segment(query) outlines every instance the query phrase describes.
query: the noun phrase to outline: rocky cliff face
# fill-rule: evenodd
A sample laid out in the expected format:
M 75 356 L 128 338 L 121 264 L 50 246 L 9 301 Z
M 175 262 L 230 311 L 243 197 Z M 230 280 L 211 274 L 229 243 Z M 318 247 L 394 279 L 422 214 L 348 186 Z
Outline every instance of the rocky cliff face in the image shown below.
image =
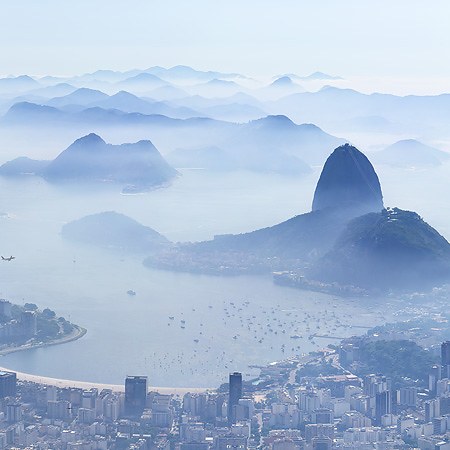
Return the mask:
M 331 208 L 348 209 L 354 216 L 370 212 L 379 212 L 384 208 L 380 183 L 377 175 L 372 165 L 366 156 L 348 143 L 335 149 L 333 153 L 328 157 L 321 174 L 315 191 L 312 208 L 313 211 L 324 210 Z

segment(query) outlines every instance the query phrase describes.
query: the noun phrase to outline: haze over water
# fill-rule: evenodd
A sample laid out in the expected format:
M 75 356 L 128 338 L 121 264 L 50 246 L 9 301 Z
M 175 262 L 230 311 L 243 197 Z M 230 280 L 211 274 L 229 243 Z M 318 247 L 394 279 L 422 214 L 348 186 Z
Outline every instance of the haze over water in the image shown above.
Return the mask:
M 149 269 L 141 264 L 144 255 L 131 256 L 72 244 L 62 240 L 59 232 L 64 223 L 95 212 L 113 210 L 126 214 L 175 241 L 191 241 L 212 238 L 214 234 L 248 231 L 273 224 L 309 210 L 317 172 L 305 177 L 286 177 L 245 173 L 233 174 L 214 174 L 201 171 L 183 171 L 183 175 L 168 188 L 140 195 L 121 195 L 118 189 L 104 187 L 88 188 L 76 191 L 52 186 L 38 178 L 0 179 L 3 213 L 8 214 L 1 219 L 3 229 L 2 252 L 18 255 L 13 264 L 2 264 L 2 296 L 16 303 L 33 302 L 42 308 L 48 307 L 89 331 L 82 339 L 67 344 L 11 354 L 0 358 L 0 365 L 16 370 L 52 377 L 118 384 L 129 374 L 146 374 L 154 386 L 216 386 L 225 380 L 229 371 L 238 370 L 249 376 L 259 372 L 246 366 L 263 364 L 326 346 L 334 340 L 308 337 L 315 333 L 342 337 L 366 332 L 348 325 L 373 326 L 392 319 L 398 305 L 390 299 L 387 306 L 374 300 L 373 307 L 358 299 L 346 299 L 273 285 L 270 277 L 219 277 L 174 273 Z M 450 200 L 439 194 L 448 173 L 447 165 L 428 171 L 401 171 L 383 168 L 379 172 L 387 205 L 415 209 L 449 239 L 448 213 Z M 129 289 L 137 291 L 135 297 L 126 294 Z M 419 186 L 425 184 L 431 188 L 424 192 Z

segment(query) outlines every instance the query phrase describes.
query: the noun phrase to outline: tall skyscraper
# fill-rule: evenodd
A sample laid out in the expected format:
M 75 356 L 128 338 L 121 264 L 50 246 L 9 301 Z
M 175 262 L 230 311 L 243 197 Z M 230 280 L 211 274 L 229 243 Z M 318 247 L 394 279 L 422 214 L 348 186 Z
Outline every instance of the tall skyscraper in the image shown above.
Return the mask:
M 125 414 L 129 416 L 138 416 L 142 413 L 144 409 L 146 404 L 147 390 L 147 376 L 128 376 L 125 381 Z
M 392 412 L 391 391 L 382 391 L 384 392 L 377 393 L 375 397 L 375 404 L 376 402 L 375 411 L 375 417 L 378 424 L 382 423 L 381 422 L 381 417 L 386 414 L 391 414 Z
M 0 371 L 0 398 L 3 398 L 16 395 L 17 381 L 16 373 L 12 372 Z
M 446 341 L 442 343 L 441 348 L 441 356 L 442 374 L 442 378 L 450 378 L 450 341 Z
M 228 422 L 230 425 L 236 422 L 236 408 L 239 404 L 239 401 L 242 397 L 242 374 L 238 372 L 234 372 L 229 375 L 229 388 L 228 411 Z
M 429 391 L 434 395 L 436 395 L 436 391 L 437 383 L 442 377 L 442 369 L 440 365 L 433 365 L 431 368 L 429 375 Z

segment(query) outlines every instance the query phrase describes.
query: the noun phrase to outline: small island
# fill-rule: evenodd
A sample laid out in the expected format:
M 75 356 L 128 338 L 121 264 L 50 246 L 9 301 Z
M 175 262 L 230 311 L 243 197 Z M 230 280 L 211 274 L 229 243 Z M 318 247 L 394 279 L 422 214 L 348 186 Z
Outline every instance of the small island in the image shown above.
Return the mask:
M 85 335 L 87 330 L 66 320 L 64 317 L 58 317 L 54 311 L 48 308 L 41 310 L 34 303 L 26 303 L 22 306 L 13 304 L 9 301 L 4 299 L 0 299 L 0 355 L 4 355 L 15 352 L 40 347 L 65 343 L 78 339 Z

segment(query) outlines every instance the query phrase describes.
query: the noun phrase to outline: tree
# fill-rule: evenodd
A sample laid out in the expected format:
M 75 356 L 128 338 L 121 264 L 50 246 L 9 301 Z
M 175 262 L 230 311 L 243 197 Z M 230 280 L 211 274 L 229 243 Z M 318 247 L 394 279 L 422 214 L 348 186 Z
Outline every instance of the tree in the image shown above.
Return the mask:
M 38 308 L 36 304 L 32 303 L 25 303 L 24 307 L 25 311 L 36 311 Z
M 56 317 L 56 313 L 48 308 L 45 308 L 42 312 L 42 316 L 46 319 L 54 319 Z

